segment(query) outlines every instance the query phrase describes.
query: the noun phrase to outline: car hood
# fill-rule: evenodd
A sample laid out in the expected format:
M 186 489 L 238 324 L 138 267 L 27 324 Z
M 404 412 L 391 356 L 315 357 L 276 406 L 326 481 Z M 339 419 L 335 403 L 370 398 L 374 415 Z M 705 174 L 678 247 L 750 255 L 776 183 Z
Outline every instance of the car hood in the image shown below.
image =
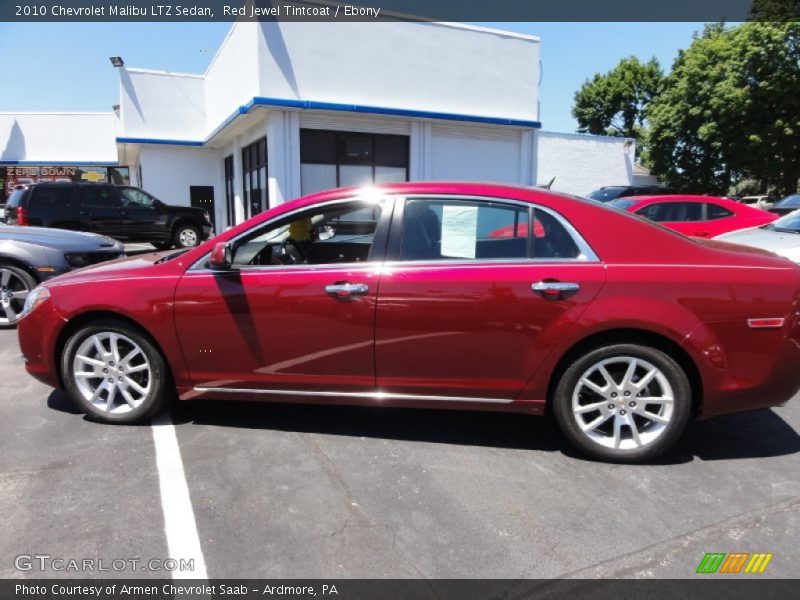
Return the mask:
M 18 241 L 47 247 L 64 251 L 81 252 L 113 250 L 123 251 L 123 244 L 108 237 L 90 233 L 38 227 L 25 227 L 0 225 L 0 240 Z
M 783 232 L 757 227 L 729 233 L 713 238 L 720 241 L 744 245 L 769 251 L 787 258 L 795 262 L 800 262 L 800 234 Z
M 175 254 L 175 250 L 161 251 L 125 257 L 72 271 L 47 281 L 47 285 L 73 284 L 84 281 L 103 281 L 135 277 L 147 277 L 151 275 L 150 271 L 166 265 L 171 265 L 178 260 L 159 262 L 163 258 Z

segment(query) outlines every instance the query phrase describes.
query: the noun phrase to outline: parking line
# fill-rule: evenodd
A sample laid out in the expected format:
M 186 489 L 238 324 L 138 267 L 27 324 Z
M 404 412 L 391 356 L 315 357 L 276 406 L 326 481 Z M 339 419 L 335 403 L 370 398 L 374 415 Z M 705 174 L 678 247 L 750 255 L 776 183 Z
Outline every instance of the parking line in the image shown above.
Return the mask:
M 171 413 L 168 408 L 151 420 L 155 448 L 161 500 L 169 557 L 179 561 L 193 560 L 194 570 L 183 570 L 177 569 L 171 573 L 174 579 L 208 579 L 190 496 L 175 430 L 171 417 Z

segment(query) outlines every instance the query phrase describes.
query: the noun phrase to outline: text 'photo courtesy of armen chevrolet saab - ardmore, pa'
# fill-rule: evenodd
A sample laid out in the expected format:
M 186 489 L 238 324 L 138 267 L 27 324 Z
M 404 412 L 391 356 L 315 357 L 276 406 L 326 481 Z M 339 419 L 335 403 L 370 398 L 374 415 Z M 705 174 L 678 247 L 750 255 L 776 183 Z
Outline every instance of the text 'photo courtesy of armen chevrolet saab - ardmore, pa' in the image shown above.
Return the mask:
M 576 7 L 515 3 L 330 2 L 319 0 L 157 6 L 142 2 L 64 2 L 0 11 L 0 55 L 13 74 L 0 85 L 0 470 L 0 596 L 11 598 L 338 598 L 342 600 L 512 598 L 796 598 L 800 543 L 800 23 L 790 2 L 627 3 L 614 0 Z

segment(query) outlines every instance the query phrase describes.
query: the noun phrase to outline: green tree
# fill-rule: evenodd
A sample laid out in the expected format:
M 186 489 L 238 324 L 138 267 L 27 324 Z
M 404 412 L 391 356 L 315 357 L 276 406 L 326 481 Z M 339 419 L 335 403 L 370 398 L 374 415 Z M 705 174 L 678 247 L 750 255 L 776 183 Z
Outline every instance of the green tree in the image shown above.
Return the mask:
M 628 137 L 642 141 L 644 129 L 644 110 L 656 92 L 663 75 L 658 61 L 654 58 L 644 63 L 634 56 L 621 60 L 612 70 L 604 74 L 597 73 L 591 80 L 587 80 L 575 94 L 572 115 L 578 122 L 578 131 L 582 133 Z
M 756 179 L 766 189 L 787 193 L 795 192 L 800 176 L 800 23 L 749 22 L 733 28 L 716 25 L 706 26 L 702 34 L 695 37 L 689 48 L 679 53 L 669 74 L 645 112 L 649 124 L 648 159 L 652 171 L 677 188 L 689 191 L 724 193 L 733 183 L 745 178 Z

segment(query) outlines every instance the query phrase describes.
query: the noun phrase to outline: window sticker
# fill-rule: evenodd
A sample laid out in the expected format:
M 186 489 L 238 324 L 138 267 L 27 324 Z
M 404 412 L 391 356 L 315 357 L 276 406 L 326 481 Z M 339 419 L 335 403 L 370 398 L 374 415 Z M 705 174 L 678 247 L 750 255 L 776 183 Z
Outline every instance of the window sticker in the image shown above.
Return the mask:
M 478 213 L 478 207 L 443 205 L 441 239 L 441 253 L 443 257 L 464 258 L 476 258 L 476 252 Z

